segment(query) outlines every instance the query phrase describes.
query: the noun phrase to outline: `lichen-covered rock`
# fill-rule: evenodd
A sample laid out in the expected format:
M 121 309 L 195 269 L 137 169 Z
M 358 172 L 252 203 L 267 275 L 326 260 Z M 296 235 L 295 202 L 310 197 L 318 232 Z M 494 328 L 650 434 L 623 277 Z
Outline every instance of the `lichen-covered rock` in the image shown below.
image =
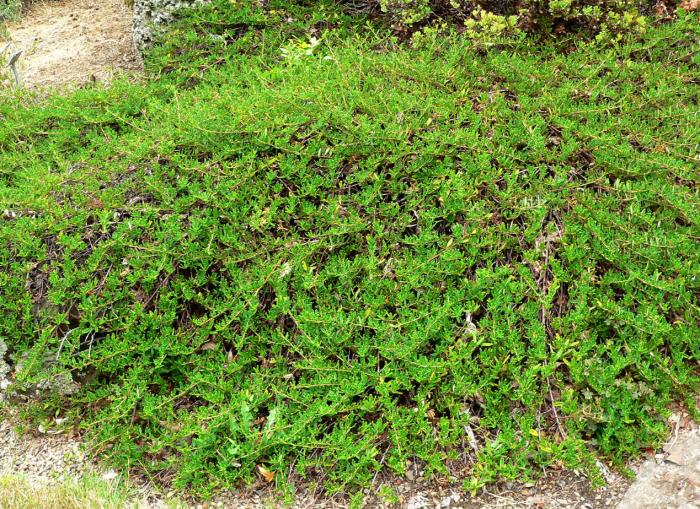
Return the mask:
M 152 44 L 155 35 L 174 19 L 174 14 L 179 10 L 208 2 L 206 0 L 134 0 L 133 35 L 135 46 L 142 52 Z
M 7 351 L 7 347 L 5 343 L 1 337 L 0 340 L 0 402 L 2 399 L 2 395 L 8 387 L 10 383 L 8 378 L 10 371 L 10 367 L 5 360 L 5 355 Z
M 42 400 L 55 395 L 62 396 L 72 395 L 78 391 L 79 386 L 73 379 L 68 369 L 58 368 L 55 363 L 56 359 L 55 353 L 46 351 L 41 353 L 24 352 L 11 369 L 5 364 L 5 372 L 3 376 L 3 356 L 0 354 L 0 400 L 12 398 L 22 401 L 33 400 Z M 39 368 L 31 371 L 29 379 L 24 379 L 32 365 Z M 11 370 L 14 376 L 11 382 L 8 376 Z M 0 339 L 0 353 L 4 344 Z

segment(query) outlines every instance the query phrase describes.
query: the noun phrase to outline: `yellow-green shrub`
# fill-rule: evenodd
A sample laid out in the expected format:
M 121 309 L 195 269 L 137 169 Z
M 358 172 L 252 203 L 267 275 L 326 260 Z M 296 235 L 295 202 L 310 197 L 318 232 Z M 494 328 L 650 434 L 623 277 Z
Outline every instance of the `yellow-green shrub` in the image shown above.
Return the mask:
M 643 31 L 647 23 L 646 14 L 652 11 L 654 2 L 649 0 L 371 0 L 363 4 L 369 9 L 378 7 L 397 28 L 414 30 L 438 19 L 448 19 L 466 24 L 468 34 L 473 37 L 490 39 L 494 37 L 523 32 L 558 36 L 576 34 L 595 36 L 597 40 L 619 40 L 624 34 Z

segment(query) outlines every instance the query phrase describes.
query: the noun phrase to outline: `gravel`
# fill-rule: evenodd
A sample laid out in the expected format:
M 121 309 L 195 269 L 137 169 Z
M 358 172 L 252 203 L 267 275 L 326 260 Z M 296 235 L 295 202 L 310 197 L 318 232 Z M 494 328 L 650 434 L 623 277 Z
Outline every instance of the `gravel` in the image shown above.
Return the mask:
M 32 482 L 48 483 L 59 482 L 69 477 L 80 477 L 90 468 L 89 463 L 81 449 L 79 441 L 72 439 L 65 435 L 39 434 L 34 435 L 28 434 L 18 435 L 11 424 L 12 418 L 0 414 L 0 458 L 0 475 L 7 474 L 21 474 L 26 477 Z

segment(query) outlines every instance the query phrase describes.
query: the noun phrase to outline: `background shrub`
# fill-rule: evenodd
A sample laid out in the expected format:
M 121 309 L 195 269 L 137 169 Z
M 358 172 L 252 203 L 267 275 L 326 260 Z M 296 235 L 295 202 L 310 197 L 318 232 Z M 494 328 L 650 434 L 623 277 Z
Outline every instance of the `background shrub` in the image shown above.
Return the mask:
M 16 19 L 21 11 L 22 5 L 22 0 L 0 0 L 0 22 L 4 20 L 9 20 Z
M 447 0 L 378 0 L 378 8 L 394 22 L 397 29 L 404 30 L 416 27 L 439 18 L 443 19 L 448 18 L 460 23 L 475 19 L 481 27 L 481 33 L 491 34 L 502 32 L 506 35 L 510 30 L 510 20 L 516 20 L 519 28 L 525 32 L 543 35 L 566 35 L 575 33 L 581 35 L 594 35 L 602 39 L 616 39 L 626 33 L 637 32 L 644 29 L 646 21 L 642 13 L 649 13 L 657 2 L 649 0 Z M 364 4 L 368 9 L 377 8 L 376 4 L 368 2 Z M 480 32 L 472 32 L 473 37 Z

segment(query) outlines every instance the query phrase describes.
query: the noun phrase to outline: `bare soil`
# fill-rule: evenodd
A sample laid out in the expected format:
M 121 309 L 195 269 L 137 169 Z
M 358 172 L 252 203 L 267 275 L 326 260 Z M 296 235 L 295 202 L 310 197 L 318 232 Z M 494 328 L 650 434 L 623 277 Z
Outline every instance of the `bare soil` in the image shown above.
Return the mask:
M 30 5 L 19 21 L 8 24 L 9 44 L 8 52 L 23 51 L 18 63 L 23 87 L 32 88 L 79 86 L 89 82 L 110 80 L 116 73 L 123 72 L 134 75 L 142 70 L 142 61 L 132 42 L 132 13 L 122 0 L 41 0 Z

